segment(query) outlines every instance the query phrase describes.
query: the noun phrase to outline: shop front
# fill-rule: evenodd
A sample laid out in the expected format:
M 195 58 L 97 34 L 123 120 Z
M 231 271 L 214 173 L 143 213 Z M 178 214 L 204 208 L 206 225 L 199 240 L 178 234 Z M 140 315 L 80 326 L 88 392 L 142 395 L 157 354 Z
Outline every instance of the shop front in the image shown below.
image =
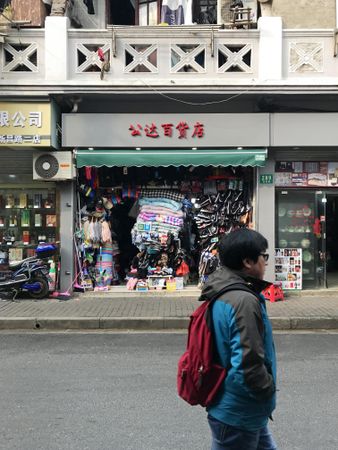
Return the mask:
M 66 197 L 64 193 L 65 187 L 60 186 L 57 177 L 45 177 L 38 173 L 36 162 L 41 155 L 46 155 L 51 158 L 54 149 L 58 146 L 56 133 L 57 111 L 51 103 L 23 102 L 2 102 L 0 106 L 0 233 L 1 250 L 0 255 L 0 262 L 1 270 L 6 270 L 9 263 L 17 262 L 30 256 L 34 256 L 36 247 L 41 243 L 59 243 L 62 239 L 64 222 L 62 216 L 62 199 Z M 60 278 L 62 274 L 59 270 L 59 287 L 70 282 Z M 56 265 L 56 270 L 61 267 Z
M 278 273 L 280 265 L 276 263 L 276 279 L 283 282 L 286 288 L 338 288 L 338 250 L 337 245 L 338 215 L 338 191 L 337 187 L 338 162 L 276 162 L 276 246 L 280 254 L 286 251 L 296 252 L 299 260 L 297 264 L 290 264 L 290 271 L 286 274 L 285 270 Z
M 311 113 L 309 114 L 275 114 L 272 118 L 272 142 L 278 147 L 273 150 L 275 165 L 274 172 L 275 182 L 275 243 L 276 247 L 275 262 L 275 279 L 282 283 L 283 289 L 338 289 L 338 283 L 338 180 L 338 158 L 336 144 L 336 122 L 338 118 L 337 113 Z
M 232 122 L 234 118 L 217 115 L 213 117 L 197 117 L 191 114 L 183 120 L 179 115 L 153 116 L 152 120 L 126 115 L 117 127 L 115 120 L 121 120 L 121 116 L 107 114 L 111 122 L 109 129 L 116 130 L 109 144 L 94 137 L 101 134 L 88 136 L 87 144 L 80 137 L 80 145 L 86 147 L 75 151 L 78 181 L 77 266 L 79 283 L 89 289 L 108 290 L 113 285 L 125 285 L 130 289 L 144 290 L 163 289 L 181 289 L 190 284 L 196 285 L 202 283 L 218 264 L 217 245 L 222 235 L 239 227 L 255 227 L 257 219 L 255 208 L 257 179 L 257 169 L 265 165 L 267 154 L 266 148 L 243 148 L 246 138 L 242 139 L 235 148 L 215 146 L 216 141 L 221 142 L 219 132 Z M 73 145 L 77 129 L 85 129 L 84 120 L 94 119 L 81 115 L 63 115 L 64 146 Z M 233 137 L 233 132 L 227 136 L 230 142 Z M 226 134 L 221 138 L 226 143 Z

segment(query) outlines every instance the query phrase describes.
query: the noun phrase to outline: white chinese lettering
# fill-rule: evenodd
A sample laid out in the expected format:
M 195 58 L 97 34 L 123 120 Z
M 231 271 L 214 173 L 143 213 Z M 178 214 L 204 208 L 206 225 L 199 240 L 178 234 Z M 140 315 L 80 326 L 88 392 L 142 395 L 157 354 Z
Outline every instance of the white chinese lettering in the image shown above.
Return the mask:
M 20 135 L 15 135 L 14 138 L 14 143 L 21 144 L 23 143 L 23 137 Z
M 34 135 L 33 138 L 33 144 L 39 144 L 41 143 L 41 139 L 39 135 Z
M 14 142 L 14 138 L 13 135 L 7 135 L 7 143 L 13 143 Z
M 15 127 L 25 127 L 25 121 L 26 119 L 24 115 L 20 112 L 15 112 L 13 116 L 12 115 L 13 125 Z
M 6 126 L 7 127 L 11 126 L 9 124 L 9 115 L 7 111 L 0 111 L 0 126 L 2 127 Z
M 0 135 L 0 144 L 5 144 L 7 139 L 6 135 Z
M 29 125 L 32 126 L 41 127 L 42 125 L 42 112 L 30 112 L 29 115 Z

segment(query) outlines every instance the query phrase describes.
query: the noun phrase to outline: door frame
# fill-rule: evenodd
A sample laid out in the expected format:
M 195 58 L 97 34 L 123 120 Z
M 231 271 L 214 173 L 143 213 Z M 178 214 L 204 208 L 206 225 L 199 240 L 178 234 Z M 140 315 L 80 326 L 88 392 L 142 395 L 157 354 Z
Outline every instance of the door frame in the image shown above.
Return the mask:
M 329 188 L 331 189 L 326 189 L 315 191 L 324 196 L 322 198 L 323 208 L 322 210 L 324 218 L 324 221 L 321 221 L 322 241 L 323 266 L 323 283 L 325 288 L 328 288 L 327 271 L 327 222 L 328 218 L 327 214 L 327 205 L 328 197 L 333 196 L 338 198 L 338 188 Z

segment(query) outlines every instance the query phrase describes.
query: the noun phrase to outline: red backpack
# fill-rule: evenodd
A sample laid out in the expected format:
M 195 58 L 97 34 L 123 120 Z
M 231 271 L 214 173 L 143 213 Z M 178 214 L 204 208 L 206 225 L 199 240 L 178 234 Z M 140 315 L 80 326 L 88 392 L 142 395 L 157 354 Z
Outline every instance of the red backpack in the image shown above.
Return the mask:
M 178 363 L 177 384 L 178 395 L 187 402 L 192 405 L 200 405 L 204 407 L 209 406 L 214 400 L 227 374 L 227 369 L 215 363 L 214 362 L 215 350 L 212 329 L 212 324 L 211 309 L 215 300 L 225 293 L 234 290 L 247 290 L 252 293 L 250 289 L 241 284 L 233 284 L 226 287 L 217 294 L 218 295 L 208 301 L 204 301 L 202 305 L 197 308 L 190 317 L 188 332 L 187 346 L 186 350 L 180 358 Z

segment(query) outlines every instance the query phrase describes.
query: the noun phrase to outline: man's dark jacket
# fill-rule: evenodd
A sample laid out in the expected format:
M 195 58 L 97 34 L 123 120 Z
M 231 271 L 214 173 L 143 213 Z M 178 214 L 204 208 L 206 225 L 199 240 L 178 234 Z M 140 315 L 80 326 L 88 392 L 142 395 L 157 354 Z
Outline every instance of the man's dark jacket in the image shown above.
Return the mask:
M 225 267 L 222 267 L 211 275 L 202 292 L 200 300 L 207 300 L 216 296 L 226 286 L 234 284 L 249 288 L 252 292 L 237 290 L 228 292 L 218 298 L 214 303 L 212 307 L 213 330 L 217 353 L 217 359 L 221 365 L 228 368 L 228 374 L 214 404 L 208 408 L 208 413 L 216 419 L 224 423 L 250 431 L 255 431 L 265 426 L 275 407 L 276 365 L 276 359 L 271 325 L 266 310 L 265 300 L 262 295 L 257 296 L 268 283 L 248 277 L 239 272 L 234 272 Z

